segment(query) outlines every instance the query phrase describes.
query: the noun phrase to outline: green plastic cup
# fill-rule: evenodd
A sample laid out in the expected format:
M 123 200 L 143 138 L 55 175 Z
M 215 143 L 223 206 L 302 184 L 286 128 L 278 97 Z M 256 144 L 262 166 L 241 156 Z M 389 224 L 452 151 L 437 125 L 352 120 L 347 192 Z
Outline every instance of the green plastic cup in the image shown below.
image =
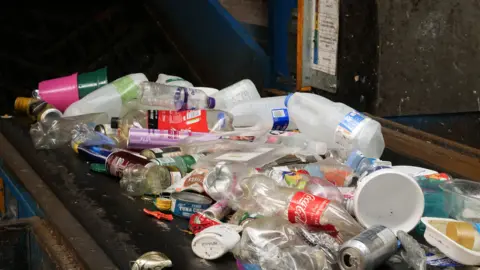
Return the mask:
M 108 83 L 107 74 L 107 67 L 105 67 L 95 71 L 84 73 L 78 74 L 78 89 L 79 97 L 80 99 L 99 88 L 107 84 Z

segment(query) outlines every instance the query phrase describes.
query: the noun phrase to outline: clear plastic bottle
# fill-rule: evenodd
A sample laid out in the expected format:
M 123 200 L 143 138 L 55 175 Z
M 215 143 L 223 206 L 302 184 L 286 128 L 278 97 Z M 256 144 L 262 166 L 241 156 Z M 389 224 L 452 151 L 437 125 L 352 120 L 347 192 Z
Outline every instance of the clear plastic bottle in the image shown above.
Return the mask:
M 145 105 L 154 106 L 160 106 L 168 109 L 177 111 L 184 110 L 213 109 L 215 106 L 215 99 L 206 95 L 203 91 L 195 88 L 190 88 L 147 82 L 143 82 L 141 85 L 140 102 Z
M 344 198 L 342 194 L 336 186 L 331 183 L 327 180 L 321 177 L 310 176 L 306 170 L 288 171 L 281 169 L 287 169 L 284 167 L 280 167 L 278 168 L 274 168 L 263 170 L 259 170 L 260 173 L 267 176 L 271 178 L 277 182 L 279 186 L 290 187 L 298 189 L 319 197 L 325 198 L 331 201 L 333 201 L 339 204 L 343 204 Z
M 241 192 L 237 191 L 231 195 L 231 200 L 232 208 L 240 209 L 252 213 L 256 213 L 260 215 L 269 217 L 279 215 L 293 223 L 299 223 L 312 226 L 320 226 L 330 229 L 334 228 L 338 233 L 338 239 L 345 241 L 360 233 L 363 229 L 361 225 L 340 205 L 332 201 L 292 188 L 278 186 L 276 182 L 272 179 L 263 175 L 255 175 L 250 177 L 242 179 L 239 184 Z
M 352 168 L 355 173 L 360 176 L 364 175 L 367 172 L 385 168 L 389 168 L 393 165 L 388 161 L 383 161 L 379 159 L 366 157 L 362 152 L 356 150 L 351 152 L 346 161 L 345 164 L 351 168 Z
M 284 131 L 285 130 L 292 130 L 297 128 L 297 127 L 290 117 L 287 109 L 285 106 L 285 97 L 282 96 L 270 97 L 252 100 L 238 104 L 229 111 L 234 117 L 234 127 L 250 127 L 258 125 L 260 123 L 263 127 L 267 127 L 268 129 Z
M 223 110 L 227 111 L 233 108 L 237 104 L 261 98 L 255 86 L 252 81 L 248 79 L 244 79 L 234 84 L 229 86 L 214 94 L 212 97 L 215 98 L 215 109 Z
M 145 166 L 138 164 L 128 164 L 123 171 L 123 176 L 120 182 L 120 186 L 131 196 L 141 196 L 145 194 L 156 195 L 160 194 L 168 187 L 176 181 L 181 180 L 181 174 L 179 169 L 174 166 L 162 166 L 152 163 L 150 163 Z
M 147 77 L 141 73 L 137 73 L 124 76 L 90 93 L 80 100 L 76 101 L 67 108 L 64 113 L 64 117 L 74 116 L 91 113 L 98 113 L 103 112 L 107 113 L 109 117 L 120 117 L 124 106 L 129 102 L 136 99 L 140 89 L 138 85 L 142 82 L 148 81 Z
M 66 144 L 76 137 L 82 136 L 85 137 L 84 141 L 90 136 L 97 136 L 97 132 L 94 132 L 94 127 L 98 124 L 103 124 L 108 122 L 108 116 L 104 113 L 94 113 L 92 114 L 88 114 L 72 117 L 65 117 L 46 122 L 38 122 L 32 125 L 30 129 L 30 134 L 33 142 L 36 149 L 53 149 Z
M 113 117 L 111 120 L 111 128 L 118 128 L 118 135 L 124 146 L 128 140 L 129 132 L 130 128 L 142 128 L 166 130 L 188 130 L 194 132 L 208 132 L 229 131 L 233 131 L 233 116 L 226 112 L 215 110 L 197 110 L 177 112 L 175 111 L 141 110 L 133 110 L 121 118 Z
M 380 124 L 376 121 L 356 111 L 352 108 L 342 103 L 336 103 L 318 95 L 307 93 L 294 93 L 296 94 L 286 96 L 285 101 L 290 116 L 298 127 L 300 131 L 309 137 L 314 140 L 325 142 L 329 148 L 359 149 L 367 156 L 377 158 L 381 156 L 385 146 Z

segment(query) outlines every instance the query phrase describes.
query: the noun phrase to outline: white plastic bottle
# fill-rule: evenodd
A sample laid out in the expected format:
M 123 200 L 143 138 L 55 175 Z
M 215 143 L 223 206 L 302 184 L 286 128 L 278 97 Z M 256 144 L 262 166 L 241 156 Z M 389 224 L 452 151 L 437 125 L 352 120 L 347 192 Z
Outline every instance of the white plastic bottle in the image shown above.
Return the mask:
M 249 127 L 256 126 L 259 122 L 263 127 L 267 127 L 273 130 L 278 130 L 283 131 L 288 130 L 292 130 L 297 128 L 295 124 L 291 119 L 288 111 L 284 104 L 285 102 L 285 96 L 279 96 L 275 97 L 271 97 L 252 100 L 238 104 L 229 111 L 234 117 L 234 125 L 236 128 L 241 127 Z
M 212 96 L 216 100 L 215 109 L 223 110 L 227 111 L 231 109 L 236 105 L 247 101 L 259 99 L 261 98 L 255 86 L 252 81 L 248 79 L 244 79 L 230 86 L 223 89 L 217 93 Z
M 186 87 L 193 87 L 193 84 L 192 84 L 188 81 L 180 77 L 166 74 L 161 73 L 158 76 L 156 83 L 164 84 L 168 85 L 172 85 Z
M 139 84 L 142 82 L 148 81 L 147 77 L 141 73 L 137 73 L 124 76 L 92 92 L 80 100 L 70 105 L 64 113 L 65 117 L 73 116 L 91 113 L 98 113 L 103 112 L 107 113 L 109 117 L 120 117 L 124 105 L 130 101 L 136 99 L 139 92 Z
M 379 158 L 384 150 L 385 145 L 381 129 L 381 125 L 376 121 L 356 111 L 352 108 L 342 103 L 336 103 L 318 95 L 307 93 L 294 93 L 296 94 L 286 96 L 285 101 L 290 117 L 298 127 L 300 131 L 309 137 L 314 140 L 325 142 L 329 148 L 357 149 L 364 153 L 367 157 Z

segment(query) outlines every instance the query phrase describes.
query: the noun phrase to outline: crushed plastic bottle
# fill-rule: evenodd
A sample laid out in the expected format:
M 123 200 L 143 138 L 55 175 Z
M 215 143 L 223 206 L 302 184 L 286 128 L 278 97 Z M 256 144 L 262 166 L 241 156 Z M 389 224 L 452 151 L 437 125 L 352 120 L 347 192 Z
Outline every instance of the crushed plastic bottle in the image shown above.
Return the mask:
M 98 124 L 103 124 L 108 122 L 108 116 L 104 113 L 94 113 L 72 117 L 66 117 L 50 121 L 47 123 L 38 122 L 32 125 L 30 129 L 30 134 L 34 145 L 36 149 L 54 149 L 66 144 L 76 137 L 83 137 L 82 142 L 93 136 L 99 136 L 94 130 L 94 127 Z
M 288 222 L 280 218 L 273 217 L 267 218 L 263 217 L 250 221 L 244 228 L 240 241 L 233 250 L 234 256 L 241 261 L 246 263 L 259 265 L 263 270 L 276 270 L 280 269 L 299 270 L 322 270 L 331 269 L 323 250 L 311 246 L 302 236 L 299 232 L 299 226 Z
M 416 270 L 425 270 L 427 266 L 426 267 L 427 258 L 425 252 L 416 240 L 411 236 L 407 233 L 403 231 L 398 231 L 397 236 L 402 246 L 401 257 L 407 262 L 409 266 Z
M 327 199 L 315 196 L 311 194 L 292 188 L 278 186 L 273 179 L 262 175 L 254 175 L 239 181 L 240 190 L 232 193 L 230 202 L 234 208 L 241 209 L 250 213 L 256 213 L 263 216 L 274 216 L 279 215 L 293 223 L 298 223 L 313 226 L 319 226 L 333 231 L 338 234 L 338 238 L 345 241 L 360 233 L 363 229 L 361 225 L 355 221 L 345 209 L 340 205 Z
M 186 110 L 211 109 L 215 108 L 215 99 L 206 95 L 203 91 L 195 88 L 190 88 L 167 85 L 150 82 L 145 82 L 141 84 L 140 98 L 140 102 L 145 105 L 154 106 L 158 106 L 166 108 L 170 110 L 177 110 L 175 111 Z
M 383 136 L 381 132 L 381 125 L 376 121 L 356 111 L 352 108 L 342 103 L 335 103 L 321 96 L 309 93 L 296 93 L 285 98 L 285 104 L 288 108 L 289 116 L 298 127 L 300 131 L 310 138 L 314 140 L 325 142 L 329 148 L 360 149 L 367 157 L 379 158 L 385 147 Z

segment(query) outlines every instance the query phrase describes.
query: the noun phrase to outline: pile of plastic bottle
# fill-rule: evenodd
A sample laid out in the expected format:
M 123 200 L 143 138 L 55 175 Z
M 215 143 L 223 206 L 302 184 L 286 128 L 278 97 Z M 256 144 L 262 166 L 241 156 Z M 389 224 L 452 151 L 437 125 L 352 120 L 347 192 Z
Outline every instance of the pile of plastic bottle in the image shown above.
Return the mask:
M 240 269 L 373 269 L 385 264 L 404 264 L 416 269 L 480 264 L 480 189 L 474 181 L 452 179 L 449 175 L 419 167 L 397 166 L 380 159 L 385 146 L 380 123 L 346 105 L 309 93 L 295 93 L 283 96 L 261 98 L 254 84 L 248 78 L 221 90 L 195 86 L 179 77 L 161 74 L 156 82 L 149 82 L 144 74 L 129 74 L 109 83 L 95 77 L 92 89 L 80 94 L 78 83 L 69 76 L 69 87 L 62 86 L 61 78 L 41 83 L 33 98 L 18 98 L 14 107 L 36 120 L 29 131 L 36 149 L 52 149 L 68 144 L 82 158 L 89 162 L 92 171 L 111 175 L 128 196 L 150 198 L 157 210 L 144 209 L 145 214 L 162 220 L 187 219 L 193 235 L 192 251 L 203 259 L 214 260 L 232 252 Z M 410 234 L 423 235 L 428 245 L 419 244 Z M 60 99 L 57 89 L 64 89 Z

